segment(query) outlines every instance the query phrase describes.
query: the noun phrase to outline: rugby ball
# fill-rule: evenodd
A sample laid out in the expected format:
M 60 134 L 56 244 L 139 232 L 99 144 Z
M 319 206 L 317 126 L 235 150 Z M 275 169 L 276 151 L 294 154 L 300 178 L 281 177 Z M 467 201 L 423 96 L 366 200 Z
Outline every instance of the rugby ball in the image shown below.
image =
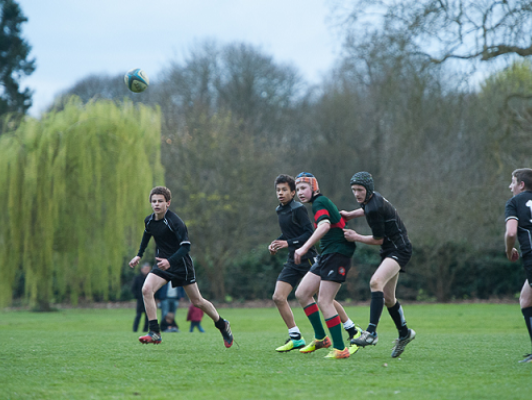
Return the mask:
M 124 81 L 129 90 L 135 93 L 139 93 L 144 91 L 148 87 L 149 83 L 149 79 L 145 72 L 141 68 L 137 68 L 131 70 L 126 73 L 124 77 Z

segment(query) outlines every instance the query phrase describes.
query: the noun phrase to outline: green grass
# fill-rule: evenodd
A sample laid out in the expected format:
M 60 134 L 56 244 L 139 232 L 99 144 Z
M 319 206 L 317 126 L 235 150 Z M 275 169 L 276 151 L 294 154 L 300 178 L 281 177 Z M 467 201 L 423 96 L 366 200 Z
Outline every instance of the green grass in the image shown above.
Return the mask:
M 67 310 L 54 313 L 0 312 L 0 399 L 305 399 L 344 399 L 361 398 L 384 399 L 529 399 L 532 392 L 532 364 L 519 364 L 522 354 L 530 351 L 530 343 L 518 305 L 491 304 L 464 304 L 460 305 L 408 305 L 404 307 L 409 324 L 418 334 L 400 359 L 390 359 L 391 343 L 397 334 L 385 310 L 379 329 L 378 346 L 361 350 L 347 360 L 330 360 L 322 358 L 328 351 L 322 350 L 307 355 L 294 352 L 279 354 L 273 350 L 287 338 L 287 332 L 276 309 L 222 309 L 221 314 L 231 321 L 234 335 L 240 345 L 227 350 L 223 345 L 221 336 L 207 316 L 203 322 L 206 334 L 185 332 L 165 334 L 161 345 L 142 345 L 136 340 L 139 335 L 130 331 L 134 309 L 104 310 Z M 346 309 L 353 320 L 365 326 L 369 313 L 368 307 L 351 307 Z M 312 330 L 302 311 L 295 309 L 296 319 L 307 340 L 312 339 Z M 179 309 L 177 320 L 183 332 L 188 326 L 184 319 L 186 311 Z

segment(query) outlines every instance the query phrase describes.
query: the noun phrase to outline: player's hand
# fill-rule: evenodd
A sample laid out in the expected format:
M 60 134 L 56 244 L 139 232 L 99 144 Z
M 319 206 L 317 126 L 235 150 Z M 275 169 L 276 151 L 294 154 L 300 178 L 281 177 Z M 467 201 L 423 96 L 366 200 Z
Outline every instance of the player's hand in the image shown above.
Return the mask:
M 345 210 L 340 210 L 339 212 L 342 217 L 347 220 L 349 219 L 350 214 L 351 213 Z
M 157 264 L 158 268 L 164 271 L 170 268 L 170 264 L 168 260 L 166 259 L 156 257 Z
M 519 253 L 517 249 L 514 248 L 513 247 L 509 256 L 507 256 L 510 261 L 513 262 L 517 261 L 519 258 Z
M 294 261 L 296 265 L 301 263 L 301 257 L 305 255 L 307 252 L 307 250 L 302 247 L 303 248 L 297 249 L 294 253 Z
M 271 255 L 275 255 L 277 252 L 278 251 L 274 250 L 273 245 L 273 241 L 268 247 L 268 249 Z
M 139 256 L 135 256 L 129 263 L 129 265 L 132 269 L 133 268 L 137 265 L 139 264 L 141 258 Z
M 277 251 L 283 248 L 288 248 L 288 242 L 284 240 L 276 240 L 272 242 L 272 248 L 276 251 Z
M 355 242 L 356 240 L 357 234 L 358 236 L 357 232 L 351 229 L 343 229 L 345 239 L 350 242 Z

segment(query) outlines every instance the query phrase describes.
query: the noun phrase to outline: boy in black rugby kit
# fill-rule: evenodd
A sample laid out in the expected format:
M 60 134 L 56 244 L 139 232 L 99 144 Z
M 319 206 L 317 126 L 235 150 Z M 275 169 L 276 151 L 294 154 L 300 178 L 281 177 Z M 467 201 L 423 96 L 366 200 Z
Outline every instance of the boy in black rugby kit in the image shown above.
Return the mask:
M 505 211 L 505 219 L 506 223 L 505 242 L 506 255 L 509 260 L 515 263 L 519 258 L 519 253 L 514 247 L 516 239 L 519 241 L 522 259 L 526 275 L 526 280 L 522 288 L 519 300 L 522 313 L 524 317 L 531 341 L 532 341 L 532 169 L 517 169 L 512 174 L 512 181 L 509 187 L 514 196 L 506 202 Z M 532 354 L 526 354 L 524 359 L 518 362 L 525 363 L 532 362 Z
M 281 248 L 288 248 L 289 252 L 287 262 L 278 277 L 273 297 L 275 303 L 288 329 L 289 338 L 284 345 L 277 348 L 277 352 L 285 352 L 304 347 L 306 343 L 295 322 L 293 314 L 287 300 L 288 296 L 314 263 L 317 254 L 313 246 L 302 258 L 300 264 L 294 264 L 294 252 L 302 246 L 310 237 L 314 231 L 306 209 L 301 203 L 294 201 L 296 188 L 294 178 L 283 174 L 278 176 L 274 182 L 278 200 L 281 204 L 276 209 L 282 234 L 279 238 L 271 242 L 269 248 L 270 254 L 275 255 Z M 350 339 L 356 336 L 359 330 L 349 318 L 340 304 L 334 301 L 338 313 Z
M 399 338 L 395 340 L 391 355 L 394 359 L 402 354 L 407 344 L 415 338 L 415 331 L 407 327 L 402 307 L 395 297 L 396 288 L 400 271 L 404 271 L 412 253 L 412 247 L 408 237 L 406 229 L 393 206 L 378 193 L 373 191 L 374 187 L 372 175 L 367 172 L 359 172 L 352 177 L 350 182 L 352 191 L 361 208 L 350 212 L 340 211 L 341 215 L 347 220 L 364 216 L 372 231 L 372 235 L 361 235 L 350 229 L 344 229 L 345 238 L 349 241 L 381 246 L 381 263 L 370 280 L 371 297 L 370 310 L 370 320 L 367 330 L 358 338 L 354 339 L 350 342 L 362 347 L 369 345 L 376 345 L 378 340 L 376 329 L 385 304 L 399 332 Z
M 168 209 L 171 201 L 171 191 L 165 187 L 157 186 L 150 193 L 150 202 L 154 213 L 145 218 L 145 229 L 138 254 L 128 263 L 132 269 L 139 263 L 152 235 L 156 243 L 156 258 L 157 264 L 148 275 L 142 289 L 146 311 L 149 321 L 149 334 L 138 338 L 140 342 L 146 344 L 150 343 L 159 344 L 162 340 L 159 325 L 157 319 L 157 308 L 154 295 L 163 285 L 170 281 L 174 287 L 179 286 L 183 287 L 192 304 L 201 309 L 213 320 L 223 336 L 224 344 L 228 349 L 233 343 L 233 338 L 229 322 L 221 318 L 213 305 L 202 297 L 196 282 L 195 272 L 192 260 L 189 254 L 190 248 L 190 243 L 186 226 L 182 220 L 174 213 Z

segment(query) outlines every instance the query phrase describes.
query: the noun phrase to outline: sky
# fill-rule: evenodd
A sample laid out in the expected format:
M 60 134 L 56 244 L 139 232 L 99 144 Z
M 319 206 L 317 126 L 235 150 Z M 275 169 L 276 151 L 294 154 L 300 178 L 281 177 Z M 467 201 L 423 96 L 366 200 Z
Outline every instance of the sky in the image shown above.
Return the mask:
M 275 63 L 292 64 L 309 83 L 317 83 L 332 66 L 340 51 L 341 40 L 330 25 L 330 0 L 127 0 L 18 0 L 19 4 L 28 21 L 22 25 L 23 36 L 33 48 L 29 58 L 36 58 L 36 72 L 22 80 L 22 87 L 28 87 L 34 91 L 30 115 L 38 116 L 49 106 L 56 95 L 69 88 L 81 79 L 93 73 L 114 75 L 124 73 L 133 68 L 142 68 L 152 80 L 172 61 L 182 61 L 193 46 L 205 40 L 215 40 L 222 45 L 235 42 L 244 42 L 257 46 L 265 54 L 273 56 Z

